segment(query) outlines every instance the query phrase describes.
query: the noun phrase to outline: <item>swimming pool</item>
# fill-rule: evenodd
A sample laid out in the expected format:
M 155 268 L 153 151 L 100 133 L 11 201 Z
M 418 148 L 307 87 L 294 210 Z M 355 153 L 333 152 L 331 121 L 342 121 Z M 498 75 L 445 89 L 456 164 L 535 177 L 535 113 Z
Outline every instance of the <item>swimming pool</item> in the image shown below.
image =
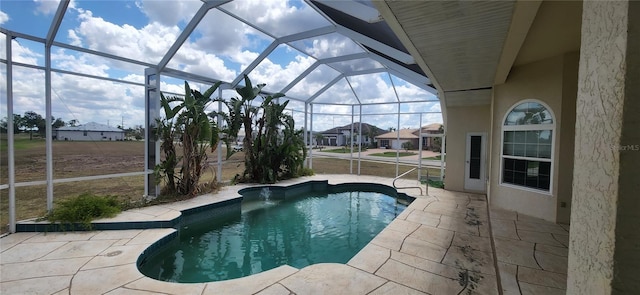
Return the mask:
M 143 274 L 158 280 L 187 283 L 218 281 L 242 277 L 268 270 L 286 264 L 298 268 L 312 264 L 329 262 L 345 263 L 367 244 L 399 214 L 406 208 L 410 198 L 390 191 L 388 187 L 375 184 L 357 184 L 334 186 L 326 185 L 324 190 L 318 190 L 318 184 L 306 187 L 297 186 L 289 190 L 284 190 L 278 187 L 256 188 L 242 192 L 243 201 L 191 215 L 182 223 L 176 236 L 153 250 L 146 251 L 138 261 L 138 267 Z

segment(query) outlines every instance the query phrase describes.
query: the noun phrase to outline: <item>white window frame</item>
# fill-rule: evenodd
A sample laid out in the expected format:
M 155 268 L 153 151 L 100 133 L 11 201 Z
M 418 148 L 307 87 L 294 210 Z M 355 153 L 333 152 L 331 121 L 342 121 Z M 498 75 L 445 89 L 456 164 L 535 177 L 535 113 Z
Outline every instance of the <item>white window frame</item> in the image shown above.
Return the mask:
M 539 100 L 533 99 L 525 99 L 513 104 L 504 115 L 501 124 L 500 157 L 500 166 L 499 177 L 501 186 L 553 196 L 554 181 L 555 154 L 556 128 L 556 123 L 557 119 L 552 109 L 545 103 Z M 550 158 L 538 158 L 522 156 L 504 156 L 504 137 L 505 131 L 542 131 L 547 130 L 551 131 L 551 154 Z M 543 162 L 550 162 L 549 185 L 549 189 L 547 190 L 533 188 L 504 182 L 503 178 L 504 172 L 504 159 L 506 158 L 518 160 L 523 160 Z M 553 124 L 510 125 L 505 125 L 505 122 L 509 114 L 519 105 L 531 102 L 541 104 L 551 114 Z

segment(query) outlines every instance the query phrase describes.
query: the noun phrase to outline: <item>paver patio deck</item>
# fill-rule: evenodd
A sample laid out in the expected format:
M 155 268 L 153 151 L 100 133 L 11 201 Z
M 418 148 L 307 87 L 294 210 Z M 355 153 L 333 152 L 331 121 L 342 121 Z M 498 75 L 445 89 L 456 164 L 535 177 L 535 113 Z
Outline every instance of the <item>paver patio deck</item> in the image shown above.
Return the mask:
M 136 267 L 136 259 L 147 247 L 176 230 L 162 229 L 51 233 L 17 233 L 0 238 L 0 294 L 7 294 L 469 294 L 499 294 L 499 287 L 506 294 L 562 294 L 566 286 L 568 227 L 501 210 L 491 210 L 491 228 L 485 196 L 429 188 L 429 196 L 420 196 L 417 189 L 401 190 L 417 198 L 407 209 L 346 264 L 327 263 L 311 265 L 300 269 L 284 266 L 248 277 L 219 282 L 184 284 L 157 281 L 141 274 Z M 179 215 L 181 210 L 237 197 L 237 192 L 245 185 L 226 187 L 216 194 L 205 195 L 186 201 L 126 211 L 109 221 L 135 221 L 172 219 Z M 317 175 L 277 184 L 286 185 L 311 180 L 327 180 L 332 184 L 347 182 L 370 182 L 391 185 L 392 179 L 367 176 L 339 175 Z M 415 181 L 403 181 L 400 186 L 415 186 Z

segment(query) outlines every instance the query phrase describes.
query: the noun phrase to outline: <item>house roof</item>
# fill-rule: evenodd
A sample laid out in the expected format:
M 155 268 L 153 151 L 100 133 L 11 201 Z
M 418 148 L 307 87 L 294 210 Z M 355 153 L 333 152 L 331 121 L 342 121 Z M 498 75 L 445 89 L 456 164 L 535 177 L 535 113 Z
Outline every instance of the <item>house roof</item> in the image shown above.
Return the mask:
M 400 131 L 399 138 L 402 139 L 417 139 L 418 137 L 419 136 L 414 133 L 418 130 L 416 129 L 401 129 Z M 398 137 L 398 132 L 394 131 L 393 132 L 389 132 L 375 137 L 377 139 L 397 139 Z
M 362 123 L 362 131 L 363 135 L 367 134 L 371 131 L 369 130 L 374 130 L 379 134 L 385 131 L 385 130 L 373 125 L 371 125 L 367 123 Z M 351 125 L 353 124 L 346 124 L 348 125 L 332 128 L 328 130 L 321 132 L 323 134 L 337 134 L 341 133 L 342 130 L 351 130 Z M 359 122 L 355 122 L 354 124 L 353 122 L 354 129 L 355 130 L 353 131 L 358 130 Z
M 415 139 L 419 138 L 419 129 L 400 129 L 400 139 Z M 425 133 L 429 131 L 438 131 L 442 124 L 438 123 L 432 123 L 422 127 L 422 132 Z M 394 131 L 392 132 L 385 133 L 375 137 L 377 139 L 398 139 L 398 133 Z
M 76 126 L 66 126 L 58 128 L 55 130 L 64 131 L 96 131 L 105 132 L 103 131 L 110 132 L 124 132 L 124 130 L 114 127 L 94 122 L 90 122 L 85 124 Z
M 440 127 L 443 126 L 442 124 L 438 123 L 431 123 L 433 124 L 429 124 L 422 127 L 422 131 L 424 132 L 429 131 L 439 131 Z

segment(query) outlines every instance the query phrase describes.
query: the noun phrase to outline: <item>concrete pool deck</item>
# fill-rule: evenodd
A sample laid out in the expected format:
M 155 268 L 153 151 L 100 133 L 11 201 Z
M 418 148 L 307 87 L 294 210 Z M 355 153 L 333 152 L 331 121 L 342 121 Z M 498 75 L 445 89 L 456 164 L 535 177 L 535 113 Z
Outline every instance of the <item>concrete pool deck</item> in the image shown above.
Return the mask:
M 220 282 L 184 284 L 157 281 L 141 274 L 136 267 L 136 260 L 144 249 L 176 229 L 123 230 L 55 233 L 16 233 L 0 238 L 0 294 L 467 294 L 515 294 L 565 294 L 569 227 L 502 210 L 488 210 L 485 196 L 429 188 L 429 196 L 421 196 L 418 189 L 399 190 L 417 198 L 409 207 L 346 264 L 316 264 L 300 269 L 284 266 L 248 277 Z M 225 186 L 217 194 L 208 194 L 185 201 L 125 211 L 109 221 L 132 221 L 169 220 L 179 215 L 182 210 L 237 197 L 237 191 L 247 185 Z M 330 184 L 349 182 L 367 182 L 391 185 L 393 179 L 369 176 L 341 175 L 317 175 L 278 183 L 286 185 L 312 180 L 328 180 Z M 398 186 L 416 186 L 416 181 L 400 180 Z

